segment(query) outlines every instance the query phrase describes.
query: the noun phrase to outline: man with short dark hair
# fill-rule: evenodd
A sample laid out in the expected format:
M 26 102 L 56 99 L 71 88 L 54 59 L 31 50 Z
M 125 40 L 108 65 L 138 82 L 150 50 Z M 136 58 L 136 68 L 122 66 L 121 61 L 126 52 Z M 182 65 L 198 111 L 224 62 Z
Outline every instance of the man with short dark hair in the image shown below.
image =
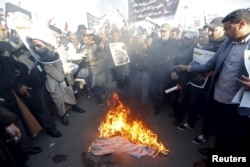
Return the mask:
M 152 106 L 154 114 L 157 115 L 160 113 L 163 107 L 165 98 L 165 94 L 164 91 L 169 83 L 169 79 L 171 70 L 173 64 L 173 60 L 176 54 L 177 48 L 179 44 L 177 40 L 173 40 L 169 39 L 170 37 L 171 28 L 170 24 L 166 23 L 165 23 L 161 25 L 160 29 L 161 37 L 155 40 L 152 44 L 152 49 L 149 56 L 151 76 L 151 82 L 149 91 L 151 98 Z
M 210 130 L 211 123 L 209 122 L 212 122 L 209 114 L 214 111 L 205 112 L 206 107 L 207 95 L 208 90 L 212 76 L 212 72 L 204 74 L 198 73 L 192 73 L 191 76 L 190 80 L 191 82 L 189 90 L 190 89 L 188 108 L 188 121 L 179 126 L 180 131 L 181 130 L 185 130 L 194 128 L 197 117 L 198 114 L 204 115 L 202 132 L 196 137 L 194 138 L 193 142 L 197 144 L 201 144 L 206 142 L 210 133 L 211 129 Z M 225 38 L 223 25 L 221 21 L 222 21 L 223 17 L 216 17 L 207 25 L 208 27 L 208 33 L 209 43 L 200 48 L 201 50 L 216 52 L 222 43 Z M 198 62 L 194 62 L 192 63 L 196 63 Z
M 83 38 L 86 36 L 87 30 L 86 26 L 82 24 L 78 25 L 78 27 L 76 33 L 78 41 L 81 45 L 81 46 L 84 45 Z
M 176 66 L 176 69 L 181 70 L 186 70 L 192 72 L 203 72 L 214 71 L 209 91 L 210 103 L 211 110 L 216 110 L 216 120 L 214 121 L 216 129 L 215 134 L 215 141 L 214 152 L 211 154 L 215 154 L 221 157 L 227 157 L 231 156 L 236 157 L 246 157 L 249 153 L 250 143 L 249 145 L 250 118 L 249 120 L 250 112 L 250 107 L 244 108 L 244 112 L 242 112 L 242 107 L 232 101 L 241 87 L 245 88 L 245 85 L 238 81 L 236 78 L 250 82 L 242 76 L 249 76 L 244 65 L 244 54 L 249 53 L 250 37 L 250 9 L 239 9 L 230 13 L 222 19 L 223 26 L 227 37 L 212 59 L 209 60 L 206 64 L 200 65 L 180 65 Z M 193 165 L 196 166 L 200 166 L 205 164 L 201 162 L 198 162 Z M 250 93 L 248 89 L 245 89 L 246 93 Z M 211 165 L 218 165 L 218 163 L 211 163 Z M 240 165 L 245 165 L 241 163 Z
M 170 39 L 174 39 L 179 40 L 180 36 L 180 29 L 178 28 L 173 28 L 170 33 Z

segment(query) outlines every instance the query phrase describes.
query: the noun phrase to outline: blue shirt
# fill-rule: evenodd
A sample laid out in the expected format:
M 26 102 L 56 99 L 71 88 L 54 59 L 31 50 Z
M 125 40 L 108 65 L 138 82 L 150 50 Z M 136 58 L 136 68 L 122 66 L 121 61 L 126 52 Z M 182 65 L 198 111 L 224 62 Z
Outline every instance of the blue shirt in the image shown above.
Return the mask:
M 214 89 L 214 99 L 219 102 L 226 104 L 235 104 L 231 102 L 238 90 L 237 87 L 238 89 L 239 82 L 235 80 L 237 77 L 238 72 L 241 67 L 241 62 L 243 61 L 244 57 L 244 51 L 246 48 L 248 44 L 247 42 L 250 38 L 250 36 L 249 35 L 246 39 L 241 42 L 233 42 L 233 46 L 231 49 L 224 62 L 223 67 L 220 73 Z

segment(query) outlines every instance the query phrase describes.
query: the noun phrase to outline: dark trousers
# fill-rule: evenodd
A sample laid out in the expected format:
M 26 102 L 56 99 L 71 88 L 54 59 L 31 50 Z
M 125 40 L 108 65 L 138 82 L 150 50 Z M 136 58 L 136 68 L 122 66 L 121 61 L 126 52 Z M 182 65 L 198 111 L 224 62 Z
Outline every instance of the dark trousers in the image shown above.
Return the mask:
M 50 100 L 50 97 L 48 93 L 44 87 L 40 88 L 33 88 L 29 90 L 30 97 L 29 97 L 26 95 L 24 95 L 20 96 L 37 120 L 41 125 L 43 127 L 47 130 L 54 129 L 56 125 L 52 116 L 52 114 L 49 108 L 49 102 L 46 100 Z
M 214 108 L 212 109 L 216 111 L 215 128 L 215 145 L 214 149 L 216 153 L 220 154 L 231 155 L 240 156 L 238 155 L 246 156 L 250 149 L 249 139 L 250 127 L 250 118 L 245 116 L 240 116 L 238 113 L 237 109 L 237 105 L 231 104 L 224 104 L 213 100 L 212 104 Z
M 0 136 L 0 166 L 7 167 L 15 167 L 15 166 L 19 167 L 23 167 L 28 159 L 28 153 L 30 148 L 32 144 L 32 139 L 30 135 L 27 132 L 26 128 L 21 119 L 22 118 L 17 117 L 16 121 L 13 123 L 20 129 L 21 133 L 21 137 L 20 140 L 16 143 L 12 141 L 8 142 L 4 142 L 9 139 L 10 139 L 10 136 L 4 133 L 1 133 Z
M 187 111 L 189 100 L 190 88 L 189 90 L 190 85 L 188 85 L 184 87 L 183 90 L 179 91 L 176 91 L 172 93 L 175 94 L 175 99 L 173 105 L 174 108 L 173 109 L 174 116 L 177 122 L 181 122 L 183 119 L 185 115 L 185 114 Z
M 197 88 L 193 86 L 190 86 L 189 89 L 188 95 L 186 96 L 189 100 L 188 101 L 188 119 L 187 123 L 192 127 L 196 126 L 195 125 L 196 119 L 197 119 L 197 115 L 204 115 L 205 108 L 207 101 L 207 91 L 203 89 Z
M 5 167 L 16 167 L 16 165 L 12 155 L 9 150 L 6 146 L 4 142 L 3 143 L 1 139 L 0 142 L 0 164 Z
M 96 98 L 98 104 L 102 104 L 104 103 L 103 99 L 104 100 L 102 96 L 105 94 L 105 89 L 102 87 L 98 86 L 94 86 L 92 89 L 93 93 Z
M 216 126 L 217 118 L 217 110 L 219 109 L 214 109 L 214 105 L 215 101 L 211 98 L 209 98 L 204 105 L 205 106 L 203 118 L 203 122 L 202 127 L 201 134 L 203 134 L 206 139 L 208 139 L 210 135 L 215 133 Z
M 149 90 L 150 99 L 153 107 L 154 111 L 159 112 L 161 111 L 164 105 L 166 98 L 165 89 L 167 89 L 171 83 L 170 82 L 168 79 L 164 78 L 164 76 L 168 76 L 167 74 L 165 75 L 160 75 L 156 73 L 151 73 L 151 79 Z

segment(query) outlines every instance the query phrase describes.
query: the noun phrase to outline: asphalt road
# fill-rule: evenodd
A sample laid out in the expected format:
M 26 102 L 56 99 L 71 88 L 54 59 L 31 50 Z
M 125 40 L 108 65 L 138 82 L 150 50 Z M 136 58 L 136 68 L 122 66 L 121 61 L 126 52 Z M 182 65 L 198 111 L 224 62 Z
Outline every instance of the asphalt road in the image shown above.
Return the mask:
M 44 132 L 39 133 L 34 139 L 33 146 L 38 146 L 43 147 L 43 152 L 35 155 L 31 155 L 27 164 L 30 167 L 192 167 L 194 162 L 206 157 L 197 152 L 198 147 L 202 147 L 213 146 L 215 140 L 211 137 L 209 141 L 202 145 L 197 145 L 192 143 L 192 139 L 200 132 L 202 120 L 198 120 L 196 127 L 191 130 L 182 131 L 173 125 L 173 119 L 168 116 L 172 109 L 167 104 L 159 115 L 154 115 L 150 108 L 143 110 L 139 106 L 137 100 L 132 98 L 124 92 L 120 99 L 124 100 L 125 104 L 129 106 L 132 112 L 131 117 L 143 121 L 143 123 L 155 133 L 158 134 L 158 138 L 169 150 L 168 156 L 158 155 L 155 159 L 148 156 L 141 156 L 139 159 L 125 153 L 113 154 L 102 156 L 97 156 L 89 152 L 88 149 L 94 139 L 96 139 L 98 135 L 98 128 L 108 110 L 107 105 L 99 107 L 94 99 L 88 99 L 86 95 L 82 94 L 77 100 L 77 104 L 88 111 L 84 114 L 71 111 L 69 113 L 70 126 L 66 126 L 62 125 L 57 117 L 55 116 L 57 127 L 64 135 L 60 138 L 53 138 L 49 136 Z

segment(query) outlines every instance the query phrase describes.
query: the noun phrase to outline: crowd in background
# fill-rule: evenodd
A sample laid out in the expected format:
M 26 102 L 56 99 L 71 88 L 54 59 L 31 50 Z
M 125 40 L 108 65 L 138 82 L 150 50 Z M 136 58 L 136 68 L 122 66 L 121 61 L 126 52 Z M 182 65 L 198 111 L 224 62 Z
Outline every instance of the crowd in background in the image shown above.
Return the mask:
M 70 124 L 67 114 L 71 109 L 80 113 L 85 113 L 85 110 L 77 106 L 76 101 L 80 92 L 86 93 L 88 97 L 96 100 L 96 104 L 100 106 L 104 105 L 107 97 L 111 92 L 122 90 L 133 92 L 131 98 L 137 99 L 143 109 L 152 109 L 155 115 L 159 115 L 166 103 L 172 106 L 173 112 L 169 116 L 174 117 L 174 125 L 178 126 L 181 131 L 195 128 L 195 121 L 200 117 L 204 118 L 202 132 L 192 141 L 197 144 L 205 143 L 211 135 L 215 135 L 219 141 L 214 149 L 201 149 L 200 152 L 209 156 L 213 153 L 226 153 L 222 155 L 230 155 L 230 153 L 245 153 L 248 146 L 245 141 L 250 136 L 246 132 L 249 128 L 249 119 L 247 115 L 241 116 L 236 113 L 237 109 L 230 111 L 235 114 L 227 117 L 237 119 L 238 126 L 230 127 L 231 133 L 235 133 L 235 140 L 224 141 L 228 135 L 226 126 L 230 122 L 222 121 L 224 116 L 229 114 L 225 112 L 218 116 L 218 109 L 216 108 L 211 109 L 207 107 L 212 96 L 211 89 L 214 85 L 214 73 L 216 62 L 210 69 L 200 70 L 190 70 L 191 66 L 196 66 L 193 61 L 194 48 L 210 51 L 224 53 L 225 45 L 229 43 L 244 43 L 235 54 L 241 55 L 249 44 L 250 24 L 250 11 L 245 8 L 225 17 L 216 17 L 207 25 L 199 29 L 190 29 L 182 31 L 177 27 L 172 27 L 169 23 L 164 23 L 154 31 L 149 33 L 141 25 L 132 30 L 125 28 L 118 28 L 114 25 L 106 25 L 105 31 L 89 34 L 85 25 L 80 24 L 75 32 L 63 33 L 59 28 L 52 25 L 47 25 L 57 42 L 56 47 L 49 43 L 44 36 L 37 34 L 30 35 L 27 40 L 28 48 L 19 37 L 17 31 L 13 30 L 8 31 L 6 25 L 0 25 L 0 49 L 1 53 L 0 60 L 0 108 L 1 142 L 0 153 L 6 166 L 24 166 L 29 154 L 41 152 L 41 148 L 32 147 L 32 137 L 27 130 L 21 116 L 19 107 L 16 101 L 15 94 L 22 100 L 49 135 L 53 137 L 61 137 L 63 134 L 57 130 L 52 111 L 56 112 L 62 124 L 66 126 Z M 116 67 L 111 54 L 109 44 L 119 42 L 124 43 L 123 49 L 127 51 L 130 62 Z M 239 24 L 243 27 L 234 31 L 242 31 L 239 36 L 229 32 L 231 28 L 224 25 Z M 201 88 L 190 84 L 198 78 L 205 85 Z M 166 94 L 164 90 L 177 86 L 177 91 Z M 239 75 L 245 75 L 245 87 L 249 88 L 248 75 L 244 72 Z M 241 64 L 241 60 L 231 59 L 227 62 Z M 197 165 L 206 164 L 207 160 L 194 164 Z M 184 114 L 188 114 L 188 121 L 184 120 Z M 236 108 L 237 104 L 225 103 Z M 239 130 L 243 133 L 239 135 L 234 132 Z M 214 124 L 221 121 L 226 125 Z M 14 140 L 6 143 L 6 138 Z M 33 54 L 39 55 L 38 61 Z M 217 104 L 219 109 L 226 110 Z M 235 87 L 233 95 L 238 91 Z M 233 68 L 233 72 L 239 70 Z M 231 148 L 232 142 L 235 147 Z M 221 135 L 221 131 L 226 131 Z

